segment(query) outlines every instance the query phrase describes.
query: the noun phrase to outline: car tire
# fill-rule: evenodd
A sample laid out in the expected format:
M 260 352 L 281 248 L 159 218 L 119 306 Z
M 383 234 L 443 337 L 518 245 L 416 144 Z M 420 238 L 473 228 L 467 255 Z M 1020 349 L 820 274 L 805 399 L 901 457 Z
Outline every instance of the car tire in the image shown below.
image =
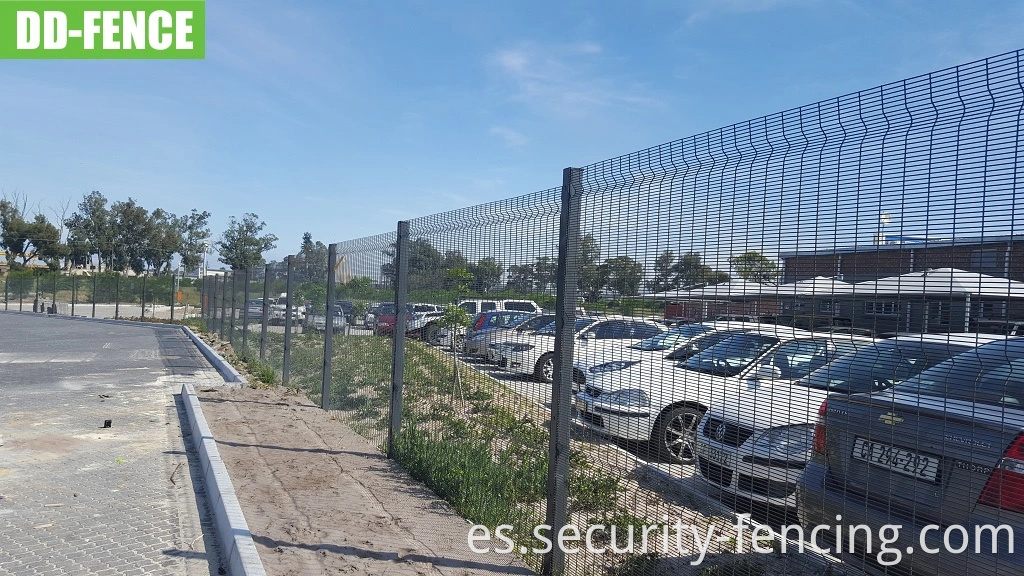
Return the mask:
M 424 329 L 423 334 L 423 338 L 427 343 L 435 346 L 439 345 L 440 327 L 435 324 L 429 324 Z
M 541 382 L 550 384 L 553 383 L 554 367 L 554 353 L 549 352 L 541 356 L 536 365 L 534 373 L 535 379 Z
M 691 465 L 696 462 L 695 446 L 696 442 L 696 429 L 703 416 L 703 410 L 689 406 L 676 406 L 663 412 L 658 418 L 651 433 L 651 445 L 659 458 L 670 463 Z

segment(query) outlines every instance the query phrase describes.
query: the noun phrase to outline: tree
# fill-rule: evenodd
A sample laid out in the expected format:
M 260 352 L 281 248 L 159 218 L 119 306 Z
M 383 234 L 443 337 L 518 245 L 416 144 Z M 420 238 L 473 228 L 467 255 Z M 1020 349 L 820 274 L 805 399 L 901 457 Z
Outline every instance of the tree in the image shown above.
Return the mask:
M 727 273 L 715 270 L 703 263 L 701 255 L 696 252 L 688 252 L 680 257 L 673 267 L 672 289 L 690 287 L 702 284 L 717 283 L 728 281 L 730 277 Z
M 634 296 L 638 294 L 644 271 L 643 266 L 635 260 L 627 256 L 620 256 L 606 260 L 603 266 L 606 279 L 605 284 L 622 296 Z
M 44 214 L 37 214 L 32 222 L 23 228 L 25 232 L 29 242 L 34 250 L 35 257 L 40 260 L 45 261 L 50 269 L 55 271 L 60 269 L 61 260 L 67 257 L 68 253 L 67 246 L 60 241 L 60 232 L 58 228 L 48 221 Z
M 78 205 L 78 210 L 64 222 L 69 231 L 69 238 L 73 238 L 74 242 L 69 241 L 72 245 L 76 259 L 80 258 L 84 249 L 87 258 L 96 255 L 98 263 L 98 270 L 102 272 L 103 264 L 111 262 L 110 252 L 113 241 L 112 221 L 110 211 L 107 207 L 107 200 L 99 191 L 93 191 L 83 197 L 82 201 Z
M 205 211 L 200 212 L 193 208 L 191 213 L 179 218 L 177 222 L 179 233 L 182 239 L 180 247 L 181 266 L 186 271 L 192 271 L 198 269 L 206 252 L 211 234 L 208 224 L 210 213 Z
M 242 270 L 258 266 L 264 263 L 263 253 L 276 248 L 277 236 L 270 234 L 261 234 L 266 226 L 264 222 L 260 220 L 257 214 L 251 213 L 245 213 L 240 221 L 234 217 L 230 218 L 229 225 L 215 245 L 219 253 L 221 261 L 228 265 L 234 270 Z
M 537 258 L 533 266 L 534 274 L 534 281 L 536 284 L 536 290 L 541 293 L 545 293 L 555 284 L 557 269 L 557 261 L 550 257 L 545 256 Z
M 128 201 L 112 203 L 110 210 L 110 218 L 113 242 L 110 249 L 112 268 L 117 271 L 122 272 L 131 269 L 138 274 L 142 273 L 146 268 L 145 253 L 149 238 L 151 225 L 149 212 L 133 199 L 128 197 Z
M 534 288 L 534 267 L 529 264 L 524 264 L 520 265 L 513 265 L 508 268 L 508 277 L 506 283 L 506 289 L 515 292 L 526 294 L 532 292 Z
M 600 264 L 601 252 L 600 246 L 592 234 L 587 234 L 582 237 L 580 242 L 578 287 L 589 301 L 597 300 L 604 285 L 607 277 L 606 271 L 602 269 Z
M 29 224 L 24 217 L 24 203 L 17 198 L 10 200 L 5 198 L 0 201 L 0 243 L 6 252 L 8 262 L 15 265 L 18 258 L 22 259 L 21 265 L 25 264 L 31 245 L 28 238 L 29 234 Z
M 776 263 L 756 251 L 749 251 L 737 256 L 730 258 L 730 263 L 740 278 L 753 282 L 765 284 L 776 284 L 781 276 L 779 267 Z
M 674 282 L 674 275 L 675 253 L 669 250 L 666 250 L 654 260 L 654 275 L 653 279 L 646 282 L 648 292 L 663 292 L 679 288 L 679 285 Z
M 484 257 L 477 261 L 477 263 L 468 265 L 468 271 L 472 276 L 472 280 L 470 285 L 471 289 L 482 294 L 500 283 L 503 272 L 503 265 L 492 257 Z
M 299 260 L 299 272 L 306 281 L 314 282 L 325 283 L 327 278 L 328 254 L 328 247 L 319 241 L 314 242 L 310 233 L 306 232 L 303 236 L 302 244 L 298 254 Z
M 142 256 L 147 264 L 153 271 L 156 276 L 170 269 L 170 263 L 173 255 L 181 251 L 182 241 L 181 230 L 177 216 L 157 207 L 149 216 L 147 241 L 142 251 Z

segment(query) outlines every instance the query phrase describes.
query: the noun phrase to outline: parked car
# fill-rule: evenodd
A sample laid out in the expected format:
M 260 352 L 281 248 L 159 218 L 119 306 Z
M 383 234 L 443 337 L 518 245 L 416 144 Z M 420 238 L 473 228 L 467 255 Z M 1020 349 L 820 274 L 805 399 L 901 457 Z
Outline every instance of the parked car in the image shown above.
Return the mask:
M 701 324 L 697 323 L 685 324 L 638 342 L 616 343 L 612 345 L 599 346 L 589 350 L 586 354 L 574 360 L 573 392 L 577 392 L 586 386 L 587 375 L 621 368 L 627 365 L 638 364 L 643 362 L 675 364 L 719 342 L 730 335 L 729 329 L 739 330 L 746 326 L 754 329 L 758 324 L 747 324 L 739 322 L 710 322 Z M 717 333 L 715 337 L 702 337 L 713 332 Z
M 394 303 L 382 303 L 375 309 L 373 330 L 376 335 L 389 335 L 393 333 L 396 319 L 395 311 L 396 309 Z M 410 304 L 406 304 L 407 317 L 406 315 L 407 322 L 414 317 L 414 307 Z
M 355 306 L 353 302 L 345 300 L 338 300 L 334 302 L 335 308 L 343 311 L 347 323 L 351 325 L 355 325 Z
M 288 294 L 282 292 L 279 297 L 275 299 L 270 309 L 268 322 L 272 324 L 278 324 L 282 325 L 286 323 L 286 314 L 289 304 Z M 306 309 L 304 305 L 298 305 L 293 300 L 290 304 L 292 320 L 293 324 L 300 324 L 304 322 Z
M 334 310 L 334 322 L 332 322 L 332 330 L 335 332 L 339 332 L 344 330 L 347 324 L 347 320 L 343 310 L 339 308 Z M 310 318 L 314 330 L 318 332 L 322 332 L 326 331 L 326 314 L 313 314 Z
M 410 336 L 427 340 L 427 335 L 432 333 L 432 326 L 438 319 L 444 315 L 444 306 L 434 304 L 416 303 L 411 305 L 411 312 L 407 322 L 406 333 Z
M 500 360 L 499 347 L 504 344 L 517 344 L 523 336 L 545 328 L 554 323 L 555 319 L 555 314 L 535 314 L 522 317 L 515 322 L 501 329 L 488 332 L 481 336 L 481 345 L 484 349 L 484 354 L 488 362 L 498 364 Z
M 624 363 L 612 369 L 588 374 L 586 388 L 575 396 L 575 403 L 584 426 L 600 433 L 626 440 L 647 441 L 660 458 L 676 463 L 691 464 L 695 463 L 695 436 L 697 427 L 706 410 L 717 401 L 736 395 L 746 387 L 780 385 L 803 377 L 854 349 L 857 343 L 870 343 L 871 340 L 853 336 L 829 336 L 781 326 L 768 325 L 762 328 L 735 332 L 729 337 L 673 366 L 666 366 L 653 363 Z
M 540 306 L 531 300 L 511 300 L 499 299 L 495 300 L 479 299 L 469 299 L 460 301 L 456 304 L 472 315 L 482 312 L 495 311 L 514 311 L 534 313 L 538 313 L 542 311 Z
M 498 350 L 500 358 L 499 364 L 504 370 L 516 373 L 532 375 L 539 381 L 547 383 L 553 382 L 554 368 L 554 342 L 555 326 L 551 325 L 526 336 L 518 343 L 501 345 Z M 641 340 L 663 332 L 663 326 L 652 321 L 625 317 L 603 317 L 599 319 L 589 318 L 577 319 L 575 327 L 574 356 L 579 356 L 596 345 L 606 344 L 616 341 L 620 342 Z
M 1024 335 L 1024 320 L 972 320 L 970 324 L 970 331 L 973 332 L 1011 336 L 1020 336 Z
M 728 493 L 773 505 L 796 506 L 796 484 L 811 457 L 811 439 L 819 405 L 832 393 L 850 394 L 881 391 L 890 388 L 951 357 L 998 338 L 971 334 L 913 334 L 865 345 L 788 385 L 748 388 L 711 405 L 698 427 L 696 438 L 699 474 L 704 480 Z
M 263 298 L 258 299 L 252 299 L 247 302 L 245 310 L 245 314 L 249 319 L 251 321 L 255 319 L 261 319 L 263 314 Z
M 1008 552 L 1005 530 L 1002 537 L 984 527 L 1008 526 L 1011 534 L 1024 532 L 1024 339 L 1008 338 L 959 354 L 882 393 L 829 396 L 821 405 L 813 436 L 813 457 L 798 485 L 798 500 L 804 523 L 835 525 L 838 514 L 844 526 L 866 525 L 876 531 L 884 525 L 900 525 L 890 549 L 918 552 L 902 556 L 901 572 L 911 574 L 1024 574 L 1024 555 Z M 844 539 L 854 537 L 853 553 L 844 545 L 843 556 L 856 561 L 867 545 L 863 531 L 843 532 Z M 953 553 L 943 543 L 945 537 L 957 549 L 962 541 L 967 553 Z M 865 567 L 875 571 L 877 556 L 865 554 Z
M 485 340 L 488 333 L 515 325 L 520 320 L 528 319 L 531 314 L 523 312 L 499 311 L 492 311 L 479 314 L 474 318 L 474 322 L 468 327 L 464 336 L 463 351 L 469 355 L 486 357 L 488 348 Z

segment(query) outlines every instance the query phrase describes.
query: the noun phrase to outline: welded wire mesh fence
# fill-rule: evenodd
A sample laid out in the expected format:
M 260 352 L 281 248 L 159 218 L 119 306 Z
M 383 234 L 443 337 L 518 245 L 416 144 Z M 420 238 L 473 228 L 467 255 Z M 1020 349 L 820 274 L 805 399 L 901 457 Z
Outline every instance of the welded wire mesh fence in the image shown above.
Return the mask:
M 143 275 L 109 272 L 70 273 L 62 271 L 15 270 L 4 275 L 2 309 L 95 318 L 120 319 L 133 319 L 159 322 L 182 321 L 200 314 L 201 280 L 194 278 L 181 278 L 175 274 Z
M 522 562 L 548 574 L 815 574 L 825 569 L 818 560 L 828 551 L 844 560 L 832 569 L 887 569 L 894 573 L 1016 573 L 1019 560 L 1007 550 L 1006 532 L 987 531 L 987 525 L 1024 529 L 1024 411 L 1024 339 L 1024 274 L 1017 198 L 1024 96 L 1020 53 L 1012 53 L 737 124 L 563 173 L 562 188 L 399 223 L 394 233 L 338 243 L 323 260 L 294 256 L 282 277 L 256 279 L 251 291 L 273 295 L 275 309 L 259 327 L 264 355 L 278 374 L 370 440 L 491 535 L 503 523 Z M 533 529 L 542 523 L 581 537 L 548 551 Z M 215 331 L 220 299 L 214 278 L 204 316 Z M 274 326 L 274 312 L 287 325 L 289 305 L 304 307 L 290 330 Z M 8 289 L 22 295 L 27 287 L 14 281 Z

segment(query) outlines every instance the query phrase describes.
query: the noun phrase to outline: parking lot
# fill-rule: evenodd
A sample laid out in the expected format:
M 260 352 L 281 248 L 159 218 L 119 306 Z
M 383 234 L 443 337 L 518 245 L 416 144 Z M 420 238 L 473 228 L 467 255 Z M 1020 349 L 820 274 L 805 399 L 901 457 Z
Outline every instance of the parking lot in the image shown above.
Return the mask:
M 90 322 L 39 315 L 0 312 L 0 483 L 0 574 L 162 574 L 185 575 L 218 573 L 219 563 L 207 517 L 201 483 L 193 484 L 194 458 L 183 439 L 175 395 L 185 378 L 200 385 L 224 383 L 187 337 L 177 328 Z

